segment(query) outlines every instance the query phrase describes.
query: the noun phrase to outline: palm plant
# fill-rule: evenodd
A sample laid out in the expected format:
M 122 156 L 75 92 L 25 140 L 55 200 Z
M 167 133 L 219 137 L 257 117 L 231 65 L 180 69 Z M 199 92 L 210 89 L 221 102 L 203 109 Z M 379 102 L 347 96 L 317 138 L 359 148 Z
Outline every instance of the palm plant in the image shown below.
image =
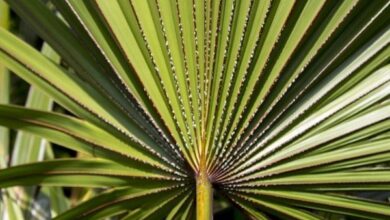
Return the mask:
M 390 205 L 356 197 L 356 191 L 388 191 L 390 187 L 390 171 L 386 165 L 390 160 L 389 128 L 390 58 L 390 1 L 352 1 L 212 0 L 114 0 L 64 0 L 44 2 L 37 0 L 8 0 L 10 7 L 42 37 L 47 47 L 41 53 L 4 29 L 0 29 L 0 63 L 29 83 L 44 101 L 24 107 L 7 104 L 0 104 L 0 125 L 32 134 L 27 145 L 20 141 L 17 148 L 21 152 L 27 148 L 51 149 L 50 142 L 81 153 L 83 157 L 57 159 L 43 160 L 35 156 L 24 161 L 29 164 L 5 163 L 9 146 L 7 130 L 2 131 L 2 166 L 14 165 L 0 170 L 0 184 L 5 212 L 14 212 L 6 204 L 12 193 L 5 193 L 12 186 L 56 186 L 52 192 L 53 198 L 62 192 L 58 186 L 99 188 L 101 193 L 69 209 L 66 201 L 53 215 L 58 219 L 97 219 L 115 216 L 122 219 L 211 219 L 213 214 L 213 195 L 219 194 L 254 219 L 282 218 L 287 219 L 324 219 L 327 212 L 369 219 L 390 219 Z M 71 113 L 62 114 L 51 111 L 51 99 Z M 8 86 L 1 85 L 2 95 L 7 94 Z

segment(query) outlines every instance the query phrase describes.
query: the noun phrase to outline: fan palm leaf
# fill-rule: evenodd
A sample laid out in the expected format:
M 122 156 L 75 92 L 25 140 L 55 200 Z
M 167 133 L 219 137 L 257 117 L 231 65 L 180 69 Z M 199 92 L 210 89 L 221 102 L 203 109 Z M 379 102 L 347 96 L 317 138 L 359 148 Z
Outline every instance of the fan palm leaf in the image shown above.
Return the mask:
M 0 64 L 43 92 L 71 114 L 56 113 L 48 109 L 35 109 L 31 106 L 21 107 L 9 104 L 0 104 L 0 125 L 32 134 L 83 154 L 87 158 L 54 159 L 13 166 L 0 170 L 0 188 L 37 185 L 101 188 L 104 192 L 58 215 L 56 219 L 97 219 L 115 216 L 124 219 L 211 219 L 213 214 L 213 196 L 219 194 L 253 218 L 320 219 L 322 211 L 368 219 L 386 219 L 390 217 L 390 204 L 356 197 L 356 191 L 388 191 L 390 187 L 390 169 L 385 165 L 390 159 L 389 122 L 390 112 L 390 52 L 390 1 L 332 1 L 228 0 L 224 1 L 196 0 L 191 1 L 177 0 L 96 0 L 90 1 L 68 0 L 42 2 L 38 0 L 8 0 L 8 4 L 61 58 L 60 64 L 29 45 L 4 28 L 0 28 Z M 2 153 L 8 144 L 5 137 Z M 7 90 L 5 82 L 1 89 Z M 37 148 L 29 145 L 19 147 Z

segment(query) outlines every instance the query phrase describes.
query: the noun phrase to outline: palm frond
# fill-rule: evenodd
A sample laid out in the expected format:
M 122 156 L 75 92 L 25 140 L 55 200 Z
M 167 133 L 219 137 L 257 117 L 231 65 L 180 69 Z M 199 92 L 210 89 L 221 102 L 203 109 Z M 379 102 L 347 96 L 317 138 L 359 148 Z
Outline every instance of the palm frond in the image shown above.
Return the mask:
M 67 110 L 69 114 L 53 112 L 49 108 L 37 109 L 32 105 L 21 107 L 7 104 L 6 97 L 0 106 L 0 125 L 25 132 L 83 154 L 85 158 L 60 159 L 51 157 L 45 161 L 18 165 L 0 170 L 0 187 L 41 185 L 46 186 L 87 187 L 102 193 L 58 215 L 57 219 L 96 219 L 116 216 L 120 219 L 211 219 L 213 214 L 213 195 L 220 194 L 245 213 L 256 219 L 323 219 L 322 211 L 368 219 L 385 219 L 390 217 L 389 204 L 356 197 L 356 191 L 389 191 L 390 185 L 388 163 L 390 159 L 389 131 L 390 105 L 390 52 L 390 1 L 345 1 L 217 0 L 147 0 L 96 0 L 90 1 L 68 0 L 42 2 L 38 0 L 8 0 L 8 4 L 58 55 L 57 61 L 52 60 L 4 28 L 0 28 L 0 63 Z M 30 146 L 19 141 L 16 149 L 39 150 L 39 146 Z M 2 79 L 0 90 L 8 97 L 7 81 Z M 9 133 L 3 129 L 0 133 L 6 146 Z M 40 100 L 31 100 L 37 105 Z

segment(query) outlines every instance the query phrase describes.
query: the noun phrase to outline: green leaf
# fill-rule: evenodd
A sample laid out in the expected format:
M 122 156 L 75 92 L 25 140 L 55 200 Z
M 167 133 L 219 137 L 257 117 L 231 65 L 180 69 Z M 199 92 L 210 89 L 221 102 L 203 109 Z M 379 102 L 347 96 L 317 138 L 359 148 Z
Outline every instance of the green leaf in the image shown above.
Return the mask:
M 330 212 L 339 213 L 352 216 L 361 217 L 369 219 L 382 219 L 390 216 L 390 212 L 387 204 L 375 203 L 363 200 L 350 197 L 335 195 L 319 194 L 315 194 L 308 192 L 283 191 L 281 190 L 277 191 L 267 190 L 250 190 L 246 192 L 254 193 L 252 197 L 258 198 L 262 196 L 275 199 L 282 199 L 281 202 L 293 205 L 293 206 L 311 208 Z M 329 201 L 333 201 L 330 204 Z
M 142 163 L 172 172 L 174 172 L 157 160 L 153 160 L 151 155 L 135 148 L 103 130 L 85 121 L 72 117 L 59 114 L 46 112 L 7 105 L 0 105 L 0 116 L 1 120 L 0 124 L 8 126 L 17 129 L 21 129 L 38 135 L 43 136 L 49 140 L 87 154 L 114 160 L 120 160 L 125 164 L 132 164 L 132 162 Z
M 42 188 L 41 194 L 31 193 L 27 197 L 37 199 L 32 207 L 36 218 L 42 217 L 41 197 L 52 199 L 51 217 L 64 219 L 212 219 L 213 207 L 223 207 L 227 210 L 241 211 L 254 219 L 303 219 L 344 218 L 387 219 L 390 215 L 387 204 L 351 196 L 359 192 L 389 191 L 390 125 L 390 60 L 389 1 L 335 1 L 315 0 L 303 1 L 263 0 L 156 0 L 78 1 L 7 0 L 14 13 L 14 26 L 27 26 L 59 55 L 54 61 L 17 37 L 25 35 L 20 31 L 0 28 L 0 74 L 7 68 L 32 86 L 28 107 L 9 106 L 9 73 L 0 75 L 0 102 L 0 126 L 17 130 L 16 145 L 11 153 L 9 133 L 0 131 L 0 148 L 1 216 L 21 218 L 21 197 L 8 188 L 13 186 Z M 66 160 L 53 157 L 62 150 L 57 145 L 67 148 Z M 42 148 L 46 148 L 44 162 L 30 163 L 41 157 Z M 60 106 L 52 111 L 48 98 Z
M 169 184 L 172 179 L 161 173 L 156 172 L 138 167 L 128 167 L 119 165 L 110 161 L 94 159 L 55 159 L 57 160 L 39 162 L 22 165 L 0 170 L 0 187 L 7 187 L 19 185 L 38 185 L 38 184 L 62 186 L 87 186 L 91 187 L 118 186 L 125 186 L 131 184 L 137 184 L 137 179 L 139 179 L 138 184 L 145 184 L 145 181 L 153 178 L 157 185 L 163 185 L 164 182 Z
M 260 199 L 247 196 L 240 195 L 238 194 L 234 194 L 234 198 L 237 198 L 239 202 L 241 200 L 241 204 L 245 204 L 247 209 L 251 212 L 252 216 L 254 213 L 257 217 L 259 215 L 258 211 L 251 209 L 245 202 L 249 202 L 256 205 L 258 207 L 273 215 L 275 215 L 279 216 L 283 218 L 306 219 L 320 219 L 320 218 L 309 212 L 299 209 L 295 209 L 288 204 L 280 204 L 264 199 Z M 264 216 L 260 216 L 263 217 L 264 219 Z
M 143 187 L 134 188 L 129 188 L 113 190 L 98 196 L 62 214 L 55 219 L 57 220 L 75 218 L 94 219 L 98 218 L 102 218 L 110 216 L 114 214 L 128 210 L 136 209 L 147 201 L 151 201 L 155 200 L 159 198 L 164 199 L 170 198 L 176 194 L 178 190 L 176 187 L 152 187 L 143 185 Z

